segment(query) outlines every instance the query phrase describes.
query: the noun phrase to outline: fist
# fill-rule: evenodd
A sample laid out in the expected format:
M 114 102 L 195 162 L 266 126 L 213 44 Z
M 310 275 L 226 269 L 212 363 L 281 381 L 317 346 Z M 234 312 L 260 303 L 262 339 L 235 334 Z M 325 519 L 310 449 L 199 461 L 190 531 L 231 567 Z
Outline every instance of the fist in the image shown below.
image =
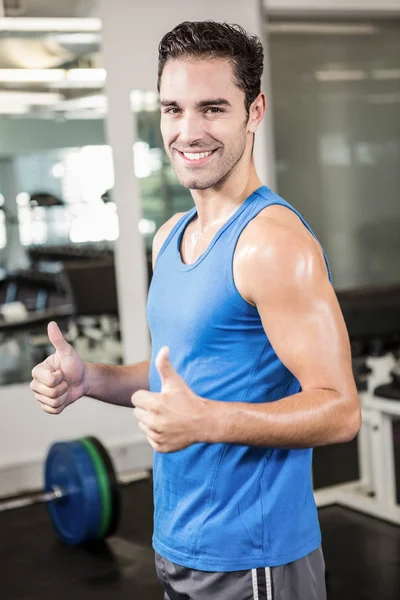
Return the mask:
M 201 398 L 192 391 L 182 378 L 174 369 L 169 360 L 169 347 L 161 347 L 156 359 L 156 365 L 161 381 L 161 392 L 152 392 L 144 390 L 140 390 L 134 393 L 131 398 L 139 428 L 144 432 L 150 445 L 158 452 L 174 452 L 185 448 L 197 442 L 205 441 L 206 419 L 208 412 L 208 401 Z
M 71 345 L 65 339 L 58 326 L 55 322 L 50 322 L 48 326 L 48 333 L 49 339 L 56 351 L 32 369 L 32 380 L 30 387 L 43 410 L 50 414 L 59 414 L 68 406 L 86 393 L 86 369 L 84 363 Z

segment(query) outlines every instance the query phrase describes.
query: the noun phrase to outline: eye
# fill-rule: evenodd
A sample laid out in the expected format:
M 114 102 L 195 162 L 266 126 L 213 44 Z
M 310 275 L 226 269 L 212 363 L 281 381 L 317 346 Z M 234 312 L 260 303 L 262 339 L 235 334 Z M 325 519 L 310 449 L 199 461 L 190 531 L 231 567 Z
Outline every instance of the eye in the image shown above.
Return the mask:
M 211 111 L 211 114 L 215 114 L 224 112 L 223 110 L 217 107 L 210 107 L 206 109 L 206 112 Z
M 180 110 L 179 108 L 175 107 L 170 107 L 165 110 L 165 114 L 177 114 Z M 176 111 L 178 112 L 173 112 Z

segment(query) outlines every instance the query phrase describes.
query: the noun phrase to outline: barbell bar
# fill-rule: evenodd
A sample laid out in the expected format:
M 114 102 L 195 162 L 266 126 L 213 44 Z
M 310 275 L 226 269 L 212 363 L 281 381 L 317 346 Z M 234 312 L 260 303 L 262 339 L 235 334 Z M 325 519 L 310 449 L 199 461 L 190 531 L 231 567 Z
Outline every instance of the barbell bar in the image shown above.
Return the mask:
M 0 502 L 0 512 L 16 509 L 42 502 L 46 503 L 53 526 L 61 540 L 70 545 L 77 545 L 96 539 L 104 539 L 114 534 L 118 527 L 120 514 L 120 501 L 119 486 L 151 478 L 151 470 L 142 470 L 123 474 L 117 479 L 114 466 L 110 456 L 103 444 L 93 436 L 75 440 L 55 443 L 50 447 L 45 461 L 44 474 L 45 483 L 43 491 Z
M 29 494 L 8 500 L 4 501 L 0 501 L 0 512 L 3 512 L 29 506 L 38 503 L 47 503 L 59 499 L 68 495 L 68 491 L 55 486 L 52 491 L 46 492 L 40 492 Z M 120 476 L 117 480 L 119 485 L 123 486 L 138 481 L 148 479 L 151 473 L 147 470 L 143 470 Z
M 4 501 L 0 501 L 0 512 L 26 507 L 34 504 L 43 502 L 45 503 L 50 502 L 65 496 L 67 492 L 56 487 L 52 491 L 48 492 L 43 492 L 35 493 L 27 495 Z

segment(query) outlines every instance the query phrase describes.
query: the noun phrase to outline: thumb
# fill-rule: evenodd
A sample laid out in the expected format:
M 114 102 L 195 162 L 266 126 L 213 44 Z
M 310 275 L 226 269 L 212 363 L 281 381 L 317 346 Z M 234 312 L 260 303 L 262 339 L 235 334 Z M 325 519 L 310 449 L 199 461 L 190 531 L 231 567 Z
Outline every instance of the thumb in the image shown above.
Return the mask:
M 159 351 L 155 361 L 156 367 L 161 379 L 162 387 L 163 388 L 168 385 L 174 384 L 182 382 L 181 378 L 176 372 L 172 366 L 169 360 L 169 349 L 167 346 L 163 346 Z
M 65 339 L 63 335 L 56 322 L 53 321 L 48 324 L 48 336 L 50 341 L 59 355 L 60 356 L 67 356 L 71 354 L 71 347 L 69 343 Z

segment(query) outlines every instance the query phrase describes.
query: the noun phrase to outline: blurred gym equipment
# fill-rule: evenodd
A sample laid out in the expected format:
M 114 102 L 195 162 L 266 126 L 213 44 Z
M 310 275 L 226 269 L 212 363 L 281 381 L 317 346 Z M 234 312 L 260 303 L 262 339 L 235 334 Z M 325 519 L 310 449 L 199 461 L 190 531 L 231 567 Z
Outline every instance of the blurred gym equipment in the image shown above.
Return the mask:
M 357 439 L 359 478 L 355 480 L 317 490 L 315 496 L 318 507 L 334 504 L 338 504 L 396 524 L 400 524 L 400 515 L 399 494 L 397 490 L 394 448 L 394 436 L 400 415 L 399 372 L 400 344 L 400 286 L 370 288 L 337 293 L 349 333 L 352 347 L 354 372 L 362 407 L 362 426 Z
M 60 539 L 68 545 L 77 545 L 97 539 L 104 539 L 114 534 L 118 528 L 120 513 L 120 500 L 118 486 L 150 478 L 150 471 L 146 470 L 125 474 L 118 482 L 111 458 L 102 443 L 96 437 L 88 437 L 77 440 L 54 443 L 50 448 L 45 461 L 45 488 L 43 492 L 18 497 L 0 502 L 0 512 L 19 508 L 40 502 L 48 503 L 49 514 L 53 525 Z

